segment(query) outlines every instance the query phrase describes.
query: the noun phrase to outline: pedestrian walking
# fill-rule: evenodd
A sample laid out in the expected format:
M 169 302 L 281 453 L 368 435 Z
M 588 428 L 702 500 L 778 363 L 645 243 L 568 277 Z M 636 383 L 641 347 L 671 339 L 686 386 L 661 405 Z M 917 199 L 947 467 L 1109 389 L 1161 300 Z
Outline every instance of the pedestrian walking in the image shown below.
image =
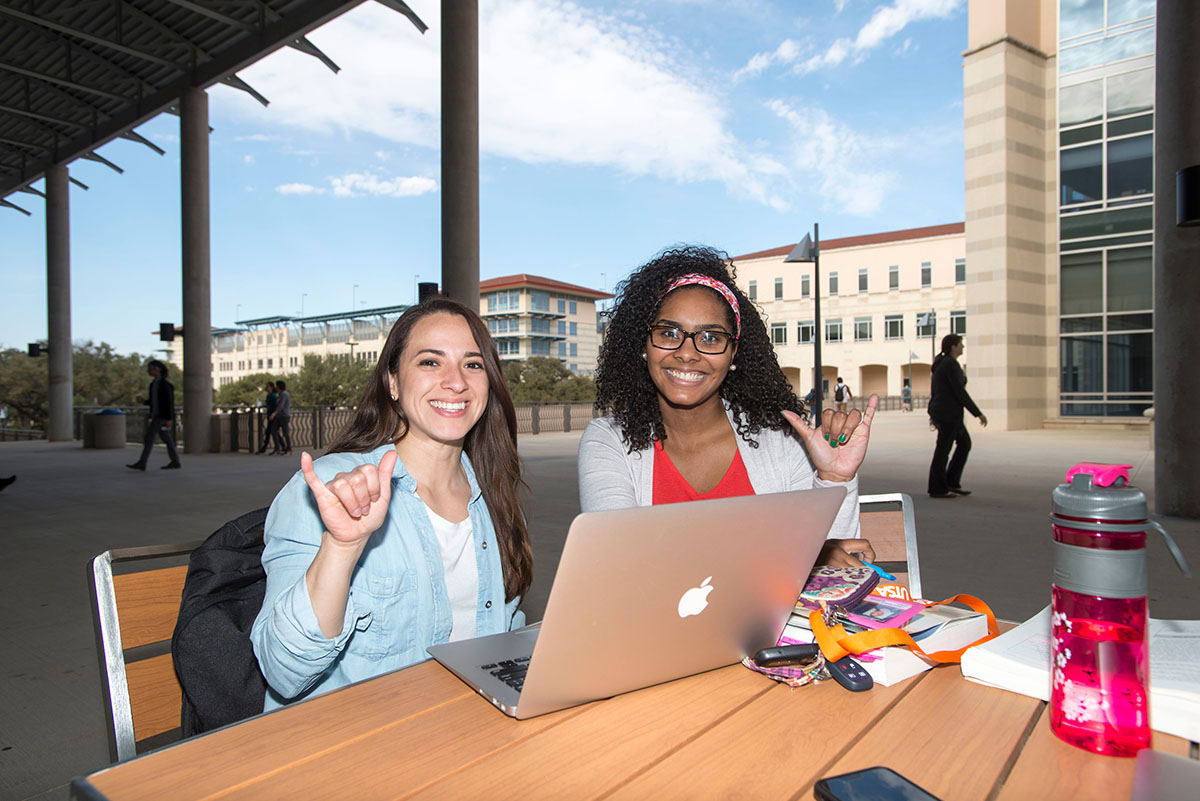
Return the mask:
M 902 408 L 904 412 L 912 412 L 912 391 L 909 379 L 904 379 L 901 392 Z
M 140 394 L 136 396 L 138 401 L 149 406 L 148 422 L 144 438 L 143 450 L 137 462 L 126 465 L 132 469 L 144 471 L 152 448 L 156 439 L 160 437 L 167 446 L 170 461 L 161 469 L 179 469 L 181 466 L 172 431 L 174 419 L 174 387 L 167 379 L 167 367 L 162 361 L 152 360 L 147 364 L 147 372 L 152 378 L 148 391 L 149 397 L 145 398 Z
M 292 451 L 289 428 L 290 418 L 290 394 L 287 390 L 285 381 L 280 380 L 275 382 L 278 393 L 275 411 L 269 416 L 269 421 L 274 421 L 275 427 L 273 434 L 275 445 L 274 455 L 291 455 Z
M 982 426 L 987 427 L 987 419 L 968 394 L 965 387 L 967 380 L 957 360 L 964 350 L 962 336 L 950 333 L 943 338 L 941 351 L 932 364 L 931 397 L 928 408 L 931 424 L 937 431 L 937 439 L 928 479 L 928 494 L 935 499 L 969 495 L 970 491 L 961 486 L 963 473 L 971 445 L 971 440 L 964 423 L 964 410 L 969 411 L 980 420 Z
M 272 439 L 277 425 L 273 418 L 275 412 L 277 407 L 278 395 L 276 385 L 274 381 L 268 381 L 265 386 L 267 394 L 264 402 L 265 412 L 268 422 L 264 432 L 260 448 L 258 452 L 260 454 L 264 453 Z
M 849 388 L 843 381 L 842 377 L 839 376 L 834 390 L 834 398 L 836 406 L 836 410 L 841 413 L 846 413 L 848 402 L 853 396 Z

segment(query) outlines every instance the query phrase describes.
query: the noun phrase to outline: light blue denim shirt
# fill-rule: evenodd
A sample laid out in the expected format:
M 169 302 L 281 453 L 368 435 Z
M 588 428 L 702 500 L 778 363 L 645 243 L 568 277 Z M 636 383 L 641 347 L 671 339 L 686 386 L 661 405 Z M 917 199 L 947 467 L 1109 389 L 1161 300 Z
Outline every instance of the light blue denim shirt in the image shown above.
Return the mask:
M 265 523 L 263 562 L 268 577 L 264 603 L 251 631 L 252 646 L 269 685 L 264 710 L 427 660 L 426 646 L 449 641 L 452 619 L 439 546 L 425 506 L 416 493 L 417 483 L 398 460 L 392 475 L 392 497 L 384 524 L 373 534 L 354 571 L 342 630 L 332 639 L 323 636 L 309 597 L 305 575 L 319 548 L 325 528 L 310 490 L 299 471 L 276 496 Z M 477 637 L 523 626 L 525 613 L 518 611 L 520 597 L 506 604 L 501 559 L 493 524 L 469 459 L 464 452 L 462 462 L 473 494 L 467 508 L 474 532 L 475 557 L 478 574 Z M 317 475 L 323 482 L 365 463 L 379 464 L 390 443 L 367 453 L 332 453 L 313 462 Z

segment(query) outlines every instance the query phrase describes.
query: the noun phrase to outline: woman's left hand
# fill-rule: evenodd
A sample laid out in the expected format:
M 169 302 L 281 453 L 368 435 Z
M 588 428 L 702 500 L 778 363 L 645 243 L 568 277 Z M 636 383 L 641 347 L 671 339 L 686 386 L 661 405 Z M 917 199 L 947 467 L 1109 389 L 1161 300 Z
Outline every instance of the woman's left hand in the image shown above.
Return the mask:
M 826 481 L 847 482 L 855 476 L 865 457 L 872 423 L 878 404 L 878 395 L 872 394 L 868 400 L 866 413 L 854 408 L 849 413 L 837 412 L 828 408 L 823 410 L 820 428 L 812 428 L 793 412 L 786 410 L 782 413 L 802 439 L 819 477 Z
M 826 541 L 816 561 L 816 565 L 826 565 L 838 567 L 861 567 L 863 563 L 859 560 L 875 561 L 875 553 L 868 540 L 859 538 L 857 539 L 830 539 Z

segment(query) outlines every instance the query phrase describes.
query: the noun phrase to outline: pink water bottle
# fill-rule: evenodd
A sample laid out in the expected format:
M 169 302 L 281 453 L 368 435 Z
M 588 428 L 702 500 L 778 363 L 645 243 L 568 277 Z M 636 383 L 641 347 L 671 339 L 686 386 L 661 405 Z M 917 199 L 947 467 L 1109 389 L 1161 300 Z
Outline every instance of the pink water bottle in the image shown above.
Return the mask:
M 1128 465 L 1079 464 L 1053 492 L 1054 574 L 1052 592 L 1052 691 L 1050 705 L 1052 731 L 1062 740 L 1089 751 L 1110 756 L 1132 756 L 1150 744 L 1148 676 L 1149 654 L 1145 544 L 1148 525 L 1145 494 L 1128 485 Z

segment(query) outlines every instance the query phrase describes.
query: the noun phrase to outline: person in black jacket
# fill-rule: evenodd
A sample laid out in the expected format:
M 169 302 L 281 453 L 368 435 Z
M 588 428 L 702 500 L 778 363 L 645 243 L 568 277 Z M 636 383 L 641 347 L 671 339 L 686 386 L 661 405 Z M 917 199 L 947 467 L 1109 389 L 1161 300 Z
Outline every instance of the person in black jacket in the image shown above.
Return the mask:
M 971 494 L 961 486 L 962 475 L 971 446 L 971 440 L 964 423 L 964 409 L 970 411 L 986 428 L 988 419 L 979 409 L 965 389 L 967 379 L 957 361 L 964 348 L 961 335 L 949 334 L 942 339 L 941 353 L 935 358 L 931 371 L 931 398 L 928 408 L 931 424 L 937 428 L 937 440 L 928 478 L 928 494 L 937 499 Z M 949 458 L 952 445 L 954 449 L 953 458 Z
M 132 469 L 144 471 L 156 437 L 160 436 L 167 446 L 170 462 L 161 469 L 179 469 L 181 465 L 172 432 L 174 417 L 174 387 L 166 378 L 167 369 L 165 364 L 157 360 L 151 360 L 147 366 L 147 372 L 153 379 L 149 388 L 149 399 L 138 394 L 137 401 L 146 403 L 150 407 L 142 454 L 137 462 L 126 466 Z

